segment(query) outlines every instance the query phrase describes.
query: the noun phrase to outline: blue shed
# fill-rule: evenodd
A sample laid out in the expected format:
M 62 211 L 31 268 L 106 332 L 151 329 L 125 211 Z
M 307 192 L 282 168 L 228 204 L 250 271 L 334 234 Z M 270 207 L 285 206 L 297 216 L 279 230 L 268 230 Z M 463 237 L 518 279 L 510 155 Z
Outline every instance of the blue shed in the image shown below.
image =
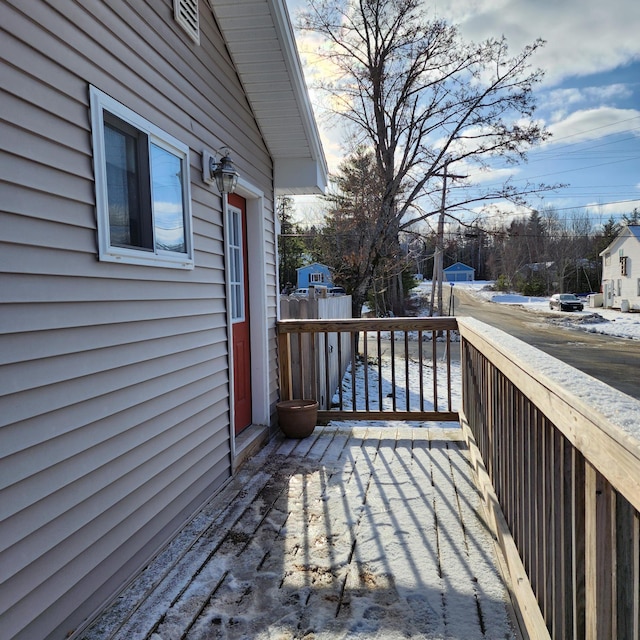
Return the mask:
M 329 267 L 320 263 L 313 263 L 297 269 L 297 288 L 306 288 L 312 285 L 331 287 L 333 286 L 332 278 Z
M 445 277 L 448 282 L 467 282 L 474 281 L 475 277 L 475 269 L 457 261 L 456 263 L 448 267 L 443 270 Z

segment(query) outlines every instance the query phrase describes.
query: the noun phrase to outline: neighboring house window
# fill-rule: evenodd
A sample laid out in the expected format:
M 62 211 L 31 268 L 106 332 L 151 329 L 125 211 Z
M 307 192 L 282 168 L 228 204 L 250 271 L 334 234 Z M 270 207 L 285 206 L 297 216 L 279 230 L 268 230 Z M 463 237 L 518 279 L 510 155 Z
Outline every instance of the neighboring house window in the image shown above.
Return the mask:
M 620 272 L 622 276 L 627 276 L 628 274 L 628 267 L 627 260 L 628 262 L 628 257 L 624 256 L 619 257 L 620 263 Z
M 321 273 L 310 273 L 309 278 L 309 282 L 312 283 L 321 283 L 324 281 L 323 274 Z
M 189 164 L 189 148 L 145 119 L 92 86 L 90 92 L 99 249 L 100 260 L 136 264 L 190 269 L 194 266 L 192 248 Z
M 621 296 L 621 279 L 618 279 L 617 282 L 617 295 L 620 296 Z
M 610 253 L 606 253 L 605 256 L 605 266 L 610 266 L 611 262 L 611 255 Z
M 640 296 L 640 278 L 638 278 L 637 283 L 637 295 Z

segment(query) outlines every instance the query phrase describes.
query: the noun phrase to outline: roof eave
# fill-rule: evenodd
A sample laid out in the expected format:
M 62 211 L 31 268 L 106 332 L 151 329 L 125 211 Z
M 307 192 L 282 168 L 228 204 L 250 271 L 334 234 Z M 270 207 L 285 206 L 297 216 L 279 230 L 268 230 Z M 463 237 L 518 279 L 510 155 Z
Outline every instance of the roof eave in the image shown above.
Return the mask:
M 606 253 L 610 252 L 611 248 L 621 239 L 626 236 L 634 237 L 640 242 L 640 225 L 625 225 L 608 246 L 604 250 L 600 252 L 599 256 L 604 257 Z
M 274 186 L 277 193 L 294 194 L 324 193 L 327 187 L 328 169 L 306 84 L 285 0 L 210 0 L 210 4 L 224 37 L 274 165 Z M 270 63 L 270 71 L 260 75 L 259 82 L 255 77 L 256 57 L 262 42 L 271 55 L 277 47 L 279 55 Z M 250 30 L 259 31 L 262 40 L 246 38 Z M 269 82 L 269 72 L 278 77 L 276 82 Z M 257 28 L 254 16 L 259 14 L 260 20 Z M 282 126 L 284 112 L 286 115 L 286 126 Z

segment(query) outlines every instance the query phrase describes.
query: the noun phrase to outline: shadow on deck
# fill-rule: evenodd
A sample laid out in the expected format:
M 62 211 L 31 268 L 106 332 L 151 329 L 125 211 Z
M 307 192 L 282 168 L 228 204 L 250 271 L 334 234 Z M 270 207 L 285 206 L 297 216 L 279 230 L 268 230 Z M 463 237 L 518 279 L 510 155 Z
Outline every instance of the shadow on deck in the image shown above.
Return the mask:
M 344 428 L 318 426 L 311 437 L 301 440 L 275 439 L 246 463 L 228 485 L 202 510 L 84 635 L 85 640 L 124 639 L 162 640 L 232 638 L 270 639 L 373 638 L 517 638 L 507 591 L 498 568 L 496 548 L 482 514 L 480 497 L 472 479 L 467 447 L 460 429 L 422 428 Z

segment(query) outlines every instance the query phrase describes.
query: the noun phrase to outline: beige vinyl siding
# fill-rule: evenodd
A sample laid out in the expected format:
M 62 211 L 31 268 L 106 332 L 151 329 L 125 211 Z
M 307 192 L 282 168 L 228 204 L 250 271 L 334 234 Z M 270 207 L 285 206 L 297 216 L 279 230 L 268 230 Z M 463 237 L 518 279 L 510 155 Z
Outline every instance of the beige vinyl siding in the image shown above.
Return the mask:
M 0 594 L 0 635 L 22 639 L 63 638 L 112 596 L 230 474 L 229 385 L 222 215 L 219 195 L 201 181 L 201 151 L 230 144 L 241 175 L 266 194 L 268 309 L 270 321 L 270 401 L 276 402 L 275 333 L 276 287 L 271 162 L 207 3 L 200 2 L 201 47 L 193 45 L 173 20 L 172 2 L 80 2 L 53 0 L 47 3 L 4 2 L 0 6 L 0 70 L 4 94 L 0 130 L 0 533 L 0 565 L 4 568 Z M 98 262 L 88 85 L 92 84 L 189 146 L 195 268 L 189 271 Z

